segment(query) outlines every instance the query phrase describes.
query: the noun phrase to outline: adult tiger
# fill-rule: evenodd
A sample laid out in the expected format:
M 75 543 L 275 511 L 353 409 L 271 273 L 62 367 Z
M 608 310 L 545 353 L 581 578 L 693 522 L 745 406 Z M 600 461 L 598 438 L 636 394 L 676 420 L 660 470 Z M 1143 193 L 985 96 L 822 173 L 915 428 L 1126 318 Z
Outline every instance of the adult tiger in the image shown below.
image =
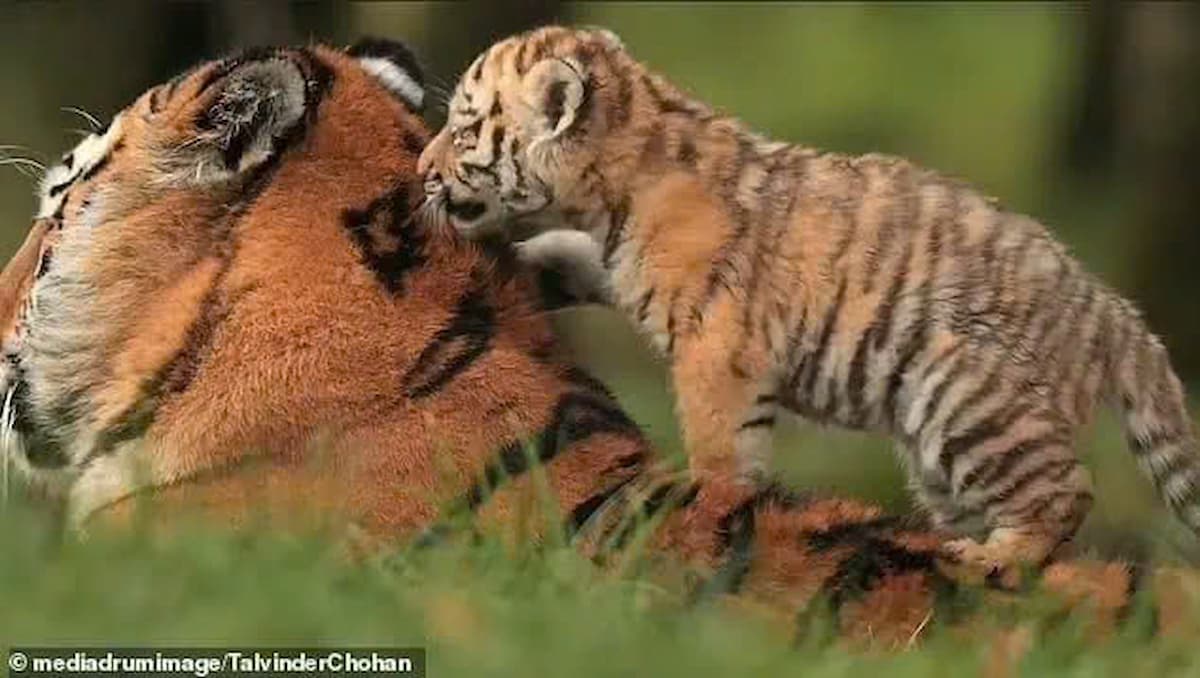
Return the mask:
M 533 483 L 527 449 L 542 462 L 546 483 L 582 545 L 600 556 L 629 542 L 631 507 L 659 519 L 649 543 L 706 574 L 700 593 L 738 593 L 795 611 L 826 592 L 845 630 L 878 638 L 909 638 L 957 585 L 939 570 L 935 555 L 943 537 L 886 518 L 872 505 L 833 499 L 802 499 L 768 486 L 750 496 L 694 504 L 697 488 L 656 467 L 640 431 L 600 385 L 559 357 L 548 321 L 533 302 L 532 286 L 474 247 L 415 218 L 422 185 L 414 164 L 429 134 L 416 115 L 423 98 L 420 73 L 406 48 L 375 40 L 350 48 L 263 49 L 204 65 L 143 94 L 102 133 L 86 139 L 47 174 L 33 231 L 0 277 L 4 357 L 0 385 L 11 440 L 6 455 L 64 499 L 76 524 L 120 516 L 139 498 L 161 522 L 195 508 L 234 522 L 262 515 L 283 522 L 307 515 L 350 523 L 383 540 L 433 526 L 445 505 L 458 505 L 491 521 L 520 520 L 514 508 Z M 1070 597 L 1095 590 L 1106 619 L 1124 609 L 1137 578 L 1119 564 L 1056 565 L 1046 580 Z

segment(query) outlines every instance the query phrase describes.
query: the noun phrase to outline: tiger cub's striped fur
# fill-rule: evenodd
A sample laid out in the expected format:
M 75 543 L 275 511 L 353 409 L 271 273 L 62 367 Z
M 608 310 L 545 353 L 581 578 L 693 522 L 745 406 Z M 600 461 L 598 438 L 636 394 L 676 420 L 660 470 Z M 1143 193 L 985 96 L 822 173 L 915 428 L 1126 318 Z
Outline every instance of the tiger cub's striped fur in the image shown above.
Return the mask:
M 1074 436 L 1103 395 L 1121 408 L 1133 450 L 1168 502 L 1193 530 L 1200 526 L 1200 463 L 1182 388 L 1159 341 L 1147 331 L 1133 306 L 1094 278 L 1035 220 L 1005 210 L 969 187 L 899 158 L 876 155 L 851 157 L 767 139 L 684 93 L 637 62 L 609 32 L 550 27 L 509 38 L 491 47 L 470 66 L 450 100 L 448 122 L 420 158 L 428 193 L 460 230 L 474 237 L 533 238 L 518 246 L 527 259 L 583 280 L 624 310 L 671 360 L 685 442 L 693 472 L 741 481 L 762 471 L 778 410 L 790 410 L 813 420 L 888 432 L 898 441 L 918 495 L 940 525 L 987 541 L 958 540 L 953 551 L 978 564 L 1041 560 L 1074 533 L 1092 503 L 1089 477 L 1072 450 Z

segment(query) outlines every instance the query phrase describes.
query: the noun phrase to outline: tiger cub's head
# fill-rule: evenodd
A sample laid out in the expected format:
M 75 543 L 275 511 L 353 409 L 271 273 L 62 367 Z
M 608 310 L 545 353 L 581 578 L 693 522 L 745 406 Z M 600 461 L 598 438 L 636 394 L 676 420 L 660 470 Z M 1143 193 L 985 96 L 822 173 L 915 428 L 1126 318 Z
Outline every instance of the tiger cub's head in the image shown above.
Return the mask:
M 423 103 L 422 76 L 409 51 L 397 42 L 367 41 L 345 51 L 325 47 L 256 49 L 229 59 L 206 63 L 148 91 L 64 156 L 45 176 L 31 233 L 0 276 L 0 392 L 4 453 L 36 478 L 59 488 L 122 445 L 141 436 L 170 398 L 186 390 L 203 366 L 203 356 L 242 301 L 308 271 L 349 269 L 362 256 L 339 226 L 343 213 L 395 188 L 398 202 L 411 183 L 414 206 L 419 200 L 419 181 L 411 169 L 427 135 L 417 114 Z M 306 308 L 275 311 L 300 317 L 324 303 L 294 291 L 280 296 Z M 260 398 L 252 393 L 228 393 L 225 401 Z M 291 377 L 278 369 L 263 384 Z M 361 284 L 375 284 L 368 271 Z M 357 280 L 339 273 L 347 286 Z M 321 238 L 340 247 L 319 245 Z
M 614 150 L 614 137 L 634 121 L 636 102 L 628 79 L 632 62 L 618 38 L 607 30 L 548 27 L 504 39 L 480 55 L 464 73 L 447 104 L 447 123 L 423 152 L 417 168 L 426 178 L 426 194 L 433 204 L 441 206 L 455 228 L 472 238 L 488 237 L 513 226 L 514 219 L 535 226 L 562 223 L 562 208 L 586 211 L 604 197 L 594 184 L 599 163 Z

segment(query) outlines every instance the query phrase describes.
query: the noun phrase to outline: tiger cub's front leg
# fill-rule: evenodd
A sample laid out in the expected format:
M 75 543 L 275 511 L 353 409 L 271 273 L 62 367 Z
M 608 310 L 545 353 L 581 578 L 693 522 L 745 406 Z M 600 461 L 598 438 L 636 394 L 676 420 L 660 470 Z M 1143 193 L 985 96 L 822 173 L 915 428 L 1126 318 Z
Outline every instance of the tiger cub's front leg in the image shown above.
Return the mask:
M 731 353 L 718 334 L 700 334 L 678 344 L 672 359 L 672 375 L 676 393 L 678 413 L 690 470 L 693 476 L 710 484 L 730 483 L 747 486 L 765 474 L 769 460 L 776 420 L 778 383 L 768 365 L 756 365 L 750 360 L 730 360 Z

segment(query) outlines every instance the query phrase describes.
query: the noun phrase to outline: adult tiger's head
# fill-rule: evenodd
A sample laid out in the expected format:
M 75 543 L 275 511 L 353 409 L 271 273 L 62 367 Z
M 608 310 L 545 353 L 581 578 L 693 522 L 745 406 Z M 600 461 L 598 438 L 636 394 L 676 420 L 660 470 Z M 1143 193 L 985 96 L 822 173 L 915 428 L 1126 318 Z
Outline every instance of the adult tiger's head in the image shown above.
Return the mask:
M 476 250 L 424 225 L 413 210 L 423 196 L 414 163 L 429 134 L 416 113 L 423 102 L 422 77 L 409 51 L 396 43 L 369 40 L 345 51 L 323 47 L 262 49 L 200 66 L 143 94 L 103 131 L 84 140 L 47 173 L 33 230 L 0 279 L 0 319 L 4 356 L 0 377 L 8 457 L 50 488 L 64 492 L 76 519 L 145 487 L 178 486 L 167 494 L 226 484 L 197 501 L 237 502 L 239 493 L 221 473 L 255 456 L 273 459 L 244 494 L 263 506 L 272 506 L 270 487 L 277 487 L 281 505 L 339 502 L 378 528 L 421 525 L 437 511 L 439 472 L 475 476 L 505 447 L 579 411 L 558 402 L 574 389 L 566 367 L 551 360 L 552 330 L 528 302 L 520 281 L 499 275 Z M 318 438 L 336 469 L 318 474 L 279 461 L 301 459 Z

